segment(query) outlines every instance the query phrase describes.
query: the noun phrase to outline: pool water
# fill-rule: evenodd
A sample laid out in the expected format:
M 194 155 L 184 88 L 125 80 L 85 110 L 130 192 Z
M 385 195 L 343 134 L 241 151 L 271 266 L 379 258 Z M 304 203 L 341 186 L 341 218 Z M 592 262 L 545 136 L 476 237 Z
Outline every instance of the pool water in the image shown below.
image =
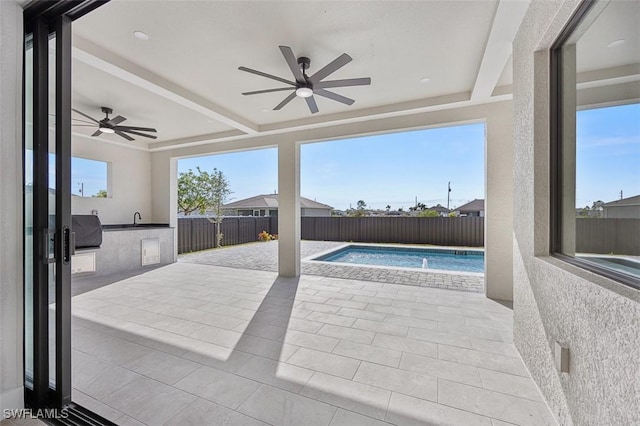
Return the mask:
M 452 271 L 473 272 L 484 272 L 484 253 L 479 250 L 426 249 L 416 248 L 388 247 L 373 247 L 352 245 L 324 255 L 313 260 L 332 262 L 411 268 L 422 268 L 426 258 L 426 269 L 436 269 Z

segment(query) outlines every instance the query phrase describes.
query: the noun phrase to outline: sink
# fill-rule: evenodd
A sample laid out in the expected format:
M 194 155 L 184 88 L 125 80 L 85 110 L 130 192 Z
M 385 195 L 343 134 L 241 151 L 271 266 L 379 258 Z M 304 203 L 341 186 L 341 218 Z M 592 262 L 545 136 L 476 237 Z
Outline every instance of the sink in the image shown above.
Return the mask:
M 103 229 L 120 229 L 141 228 L 168 228 L 170 224 L 164 223 L 140 223 L 138 224 L 112 224 L 102 225 Z

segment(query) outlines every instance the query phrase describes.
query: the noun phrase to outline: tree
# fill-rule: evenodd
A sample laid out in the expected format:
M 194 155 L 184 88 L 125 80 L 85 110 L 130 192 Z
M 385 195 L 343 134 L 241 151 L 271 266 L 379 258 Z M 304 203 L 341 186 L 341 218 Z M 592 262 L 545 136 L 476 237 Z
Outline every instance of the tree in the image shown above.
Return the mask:
M 107 198 L 107 194 L 108 195 L 106 190 L 100 190 L 94 195 L 92 196 L 95 198 Z
M 439 217 L 439 213 L 437 211 L 429 209 L 427 209 L 422 211 L 417 215 L 420 217 Z
M 386 207 L 386 212 L 389 213 L 391 208 L 390 204 L 389 206 L 388 204 Z
M 356 210 L 351 212 L 353 216 L 357 217 L 361 217 L 366 215 L 365 208 L 366 210 L 366 202 L 360 199 L 357 203 L 357 208 Z
M 188 172 L 181 172 L 178 179 L 178 213 L 184 213 L 185 215 L 189 215 L 195 211 L 198 211 L 202 213 L 206 210 L 206 203 L 201 186 L 202 180 L 202 176 L 199 166 L 197 169 L 198 174 L 194 173 L 192 169 L 189 169 Z
M 223 218 L 222 206 L 228 200 L 231 193 L 228 182 L 223 172 L 215 168 L 209 173 L 196 167 L 197 174 L 190 169 L 186 172 L 180 173 L 178 180 L 178 212 L 188 215 L 196 211 L 203 215 L 208 209 L 213 212 L 214 218 L 209 220 L 216 225 L 217 245 L 219 246 L 223 236 L 220 232 L 220 225 Z
M 204 172 L 206 180 L 208 183 L 206 200 L 207 198 L 207 207 L 211 208 L 214 214 L 213 222 L 216 224 L 216 242 L 218 247 L 221 246 L 223 235 L 220 231 L 220 228 L 223 217 L 223 211 L 222 207 L 225 202 L 228 201 L 230 194 L 232 193 L 229 188 L 229 183 L 222 171 L 218 170 L 214 168 L 212 174 L 208 176 L 207 172 Z

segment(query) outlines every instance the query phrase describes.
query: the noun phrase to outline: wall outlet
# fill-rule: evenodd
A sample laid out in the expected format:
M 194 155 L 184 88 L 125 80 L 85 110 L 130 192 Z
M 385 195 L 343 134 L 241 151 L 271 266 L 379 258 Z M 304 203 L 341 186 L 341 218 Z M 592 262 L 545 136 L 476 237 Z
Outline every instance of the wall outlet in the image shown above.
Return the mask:
M 557 370 L 562 373 L 569 373 L 569 363 L 570 355 L 569 348 L 562 346 L 559 342 L 555 342 L 555 362 Z

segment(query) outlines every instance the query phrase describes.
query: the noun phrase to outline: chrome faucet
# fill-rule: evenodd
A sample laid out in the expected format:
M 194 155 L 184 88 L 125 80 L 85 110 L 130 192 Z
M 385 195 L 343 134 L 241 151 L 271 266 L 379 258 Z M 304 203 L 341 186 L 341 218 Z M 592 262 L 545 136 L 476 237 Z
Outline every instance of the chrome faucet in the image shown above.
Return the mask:
M 136 211 L 134 214 L 133 223 L 134 227 L 135 226 L 137 225 L 136 220 L 136 215 L 140 221 L 141 219 L 142 221 L 141 215 L 140 213 Z

